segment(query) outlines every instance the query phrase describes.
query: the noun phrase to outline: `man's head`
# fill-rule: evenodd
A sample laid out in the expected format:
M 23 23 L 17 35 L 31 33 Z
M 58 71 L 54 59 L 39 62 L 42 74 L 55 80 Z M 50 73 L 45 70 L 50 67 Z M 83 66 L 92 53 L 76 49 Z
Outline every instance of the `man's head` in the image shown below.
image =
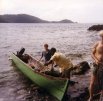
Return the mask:
M 48 44 L 44 44 L 45 51 L 46 50 L 48 50 Z
M 50 53 L 51 51 L 51 55 L 55 55 L 53 54 L 57 51 L 56 50 L 55 48 L 51 48 Z
M 103 37 L 103 30 L 99 32 L 99 36 L 102 37 Z

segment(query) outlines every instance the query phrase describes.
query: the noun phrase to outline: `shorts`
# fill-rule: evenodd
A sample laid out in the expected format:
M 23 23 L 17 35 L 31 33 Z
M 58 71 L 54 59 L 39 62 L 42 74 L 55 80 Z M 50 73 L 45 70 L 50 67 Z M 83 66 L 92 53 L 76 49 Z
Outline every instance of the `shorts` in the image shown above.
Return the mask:
M 95 87 L 99 87 L 100 90 L 103 90 L 103 65 L 99 64 L 98 65 L 94 63 L 93 64 L 92 69 L 91 68 L 92 72 L 92 73 L 95 77 L 96 75 L 98 85 Z

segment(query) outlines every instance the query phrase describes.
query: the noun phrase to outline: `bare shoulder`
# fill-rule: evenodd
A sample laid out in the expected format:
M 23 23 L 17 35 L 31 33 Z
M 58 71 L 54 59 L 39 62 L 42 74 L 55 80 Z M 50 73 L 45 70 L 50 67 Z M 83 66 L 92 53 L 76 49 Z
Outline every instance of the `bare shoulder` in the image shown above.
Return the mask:
M 93 47 L 94 48 L 95 48 L 99 45 L 100 41 L 96 42 Z
M 97 47 L 98 46 L 100 42 L 99 41 L 95 43 L 92 48 L 92 52 L 95 52 Z

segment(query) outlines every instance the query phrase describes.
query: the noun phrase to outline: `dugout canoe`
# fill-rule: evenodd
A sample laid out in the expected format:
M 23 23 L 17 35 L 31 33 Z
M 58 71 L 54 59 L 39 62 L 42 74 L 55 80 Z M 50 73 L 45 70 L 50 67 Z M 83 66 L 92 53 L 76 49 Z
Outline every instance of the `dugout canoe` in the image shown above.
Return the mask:
M 34 81 L 32 82 L 43 88 L 53 96 L 55 97 L 60 101 L 62 101 L 63 98 L 68 86 L 68 79 L 64 78 L 66 79 L 51 76 L 45 75 L 45 74 L 33 71 L 33 69 L 25 63 L 14 54 L 11 55 L 12 60 L 17 68 L 25 75 L 31 80 Z M 40 67 L 40 65 L 43 66 L 39 61 L 39 63 L 37 62 Z M 33 58 L 35 62 L 37 61 Z

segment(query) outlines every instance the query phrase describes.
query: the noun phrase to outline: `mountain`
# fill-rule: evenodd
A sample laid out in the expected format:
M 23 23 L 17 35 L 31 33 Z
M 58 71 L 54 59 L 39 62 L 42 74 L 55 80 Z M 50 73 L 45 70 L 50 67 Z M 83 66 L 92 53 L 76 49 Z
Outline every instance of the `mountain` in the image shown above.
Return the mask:
M 43 20 L 37 17 L 25 14 L 16 14 L 18 15 L 14 14 L 7 14 L 3 15 L 0 15 L 0 23 L 74 23 L 72 21 L 67 19 L 59 21 L 49 21 Z
M 59 21 L 52 21 L 52 23 L 75 23 L 73 21 L 66 19 Z
M 29 15 L 25 14 L 19 14 L 17 15 L 0 15 L 0 22 L 2 22 L 6 23 L 4 22 L 9 23 L 47 23 L 48 21 L 43 20 L 39 18 Z

